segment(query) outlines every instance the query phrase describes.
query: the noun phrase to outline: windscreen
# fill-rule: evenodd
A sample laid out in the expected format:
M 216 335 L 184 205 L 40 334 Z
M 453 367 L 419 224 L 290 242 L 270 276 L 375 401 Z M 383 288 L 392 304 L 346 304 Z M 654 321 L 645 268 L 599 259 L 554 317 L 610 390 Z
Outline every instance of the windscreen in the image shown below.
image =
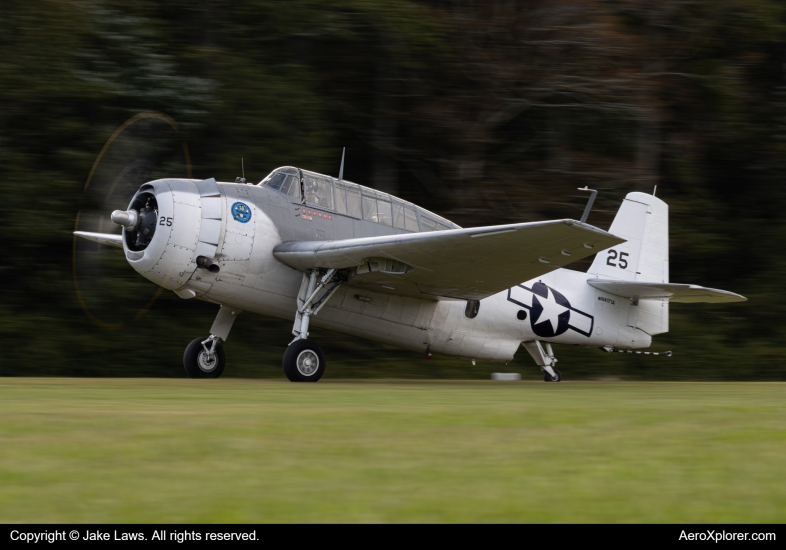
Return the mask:
M 279 190 L 283 193 L 291 197 L 300 198 L 300 186 L 299 177 L 292 175 L 287 175 Z
M 270 188 L 270 189 L 279 190 L 286 179 L 286 175 L 281 173 L 276 173 L 264 181 L 263 185 Z

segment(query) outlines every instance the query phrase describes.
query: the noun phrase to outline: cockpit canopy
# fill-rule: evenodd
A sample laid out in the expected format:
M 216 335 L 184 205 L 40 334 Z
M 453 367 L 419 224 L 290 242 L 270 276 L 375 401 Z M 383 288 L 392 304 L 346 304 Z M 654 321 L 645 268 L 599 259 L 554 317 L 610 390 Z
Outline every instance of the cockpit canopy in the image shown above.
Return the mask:
M 304 204 L 344 215 L 414 232 L 436 231 L 461 228 L 459 226 L 422 208 L 393 196 L 350 182 L 288 166 L 276 169 L 258 184 L 280 192 L 299 200 Z

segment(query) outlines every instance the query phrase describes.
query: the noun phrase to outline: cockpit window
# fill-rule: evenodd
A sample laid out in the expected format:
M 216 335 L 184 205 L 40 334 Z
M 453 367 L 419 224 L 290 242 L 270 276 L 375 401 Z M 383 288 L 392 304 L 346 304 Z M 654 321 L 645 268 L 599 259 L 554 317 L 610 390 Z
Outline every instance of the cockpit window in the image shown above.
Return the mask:
M 393 219 L 391 207 L 391 200 L 389 195 L 383 193 L 377 192 L 377 217 L 376 222 L 393 227 Z
M 280 190 L 283 193 L 296 198 L 300 198 L 300 181 L 298 175 L 288 175 Z
M 300 196 L 300 190 L 299 179 L 297 175 L 288 175 L 287 173 L 279 172 L 274 172 L 261 181 L 259 185 L 268 187 L 268 188 L 279 191 L 284 194 L 292 197 L 299 198 Z
M 345 214 L 357 218 L 361 218 L 361 194 L 359 186 L 349 182 L 336 180 L 335 184 L 336 200 L 336 211 L 341 214 Z
M 432 213 L 420 208 L 420 213 L 421 231 L 440 231 L 460 228 L 459 226 L 451 222 Z
M 334 206 L 333 195 L 333 187 L 332 180 L 324 176 L 316 174 L 304 172 L 304 186 L 305 200 L 306 204 L 316 206 L 327 209 L 333 210 Z
M 391 207 L 391 199 L 390 195 L 366 188 L 362 186 L 362 199 L 363 219 L 393 227 L 393 219 Z
M 263 186 L 267 185 L 272 178 L 278 174 L 285 174 L 292 175 L 298 178 L 298 169 L 294 167 L 288 166 L 284 166 L 286 167 L 281 167 L 274 170 L 257 185 Z
M 437 222 L 424 215 L 421 215 L 421 223 L 422 231 L 426 232 L 429 231 L 435 231 L 439 230 L 437 227 Z
M 417 232 L 419 230 L 416 211 L 413 207 L 407 204 L 403 204 L 396 200 L 392 200 L 393 220 L 393 226 L 399 228 Z
M 480 301 L 476 300 L 471 300 L 467 302 L 465 310 L 465 317 L 470 319 L 474 319 L 478 314 L 480 305 Z
M 404 210 L 404 215 L 405 229 L 416 232 L 419 231 L 418 221 L 417 216 L 416 210 L 412 207 L 406 204 Z
M 286 175 L 281 173 L 277 173 L 272 176 L 264 185 L 274 190 L 279 190 L 286 179 Z

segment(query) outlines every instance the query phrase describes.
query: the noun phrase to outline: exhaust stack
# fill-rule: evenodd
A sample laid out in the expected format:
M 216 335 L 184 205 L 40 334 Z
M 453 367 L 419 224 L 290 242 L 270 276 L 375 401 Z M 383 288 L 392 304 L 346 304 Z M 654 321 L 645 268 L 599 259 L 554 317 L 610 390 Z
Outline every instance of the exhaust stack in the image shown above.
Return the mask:
M 198 267 L 206 269 L 211 273 L 216 274 L 220 272 L 220 267 L 216 264 L 210 259 L 205 256 L 198 256 L 196 262 Z

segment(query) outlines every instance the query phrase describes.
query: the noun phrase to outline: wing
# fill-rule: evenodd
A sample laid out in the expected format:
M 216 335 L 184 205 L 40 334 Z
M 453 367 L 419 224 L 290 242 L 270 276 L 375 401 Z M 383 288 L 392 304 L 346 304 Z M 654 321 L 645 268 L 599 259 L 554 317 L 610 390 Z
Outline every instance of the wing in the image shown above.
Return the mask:
M 635 282 L 603 279 L 589 279 L 588 282 L 591 286 L 608 293 L 627 298 L 650 299 L 668 299 L 673 302 L 694 303 L 715 303 L 747 301 L 745 297 L 731 292 L 694 285 L 684 284 Z
M 273 254 L 285 264 L 303 271 L 315 268 L 357 268 L 349 284 L 384 292 L 422 297 L 470 300 L 479 300 L 625 241 L 595 227 L 572 220 L 558 220 L 545 222 L 528 223 L 332 241 L 289 242 L 278 245 Z

